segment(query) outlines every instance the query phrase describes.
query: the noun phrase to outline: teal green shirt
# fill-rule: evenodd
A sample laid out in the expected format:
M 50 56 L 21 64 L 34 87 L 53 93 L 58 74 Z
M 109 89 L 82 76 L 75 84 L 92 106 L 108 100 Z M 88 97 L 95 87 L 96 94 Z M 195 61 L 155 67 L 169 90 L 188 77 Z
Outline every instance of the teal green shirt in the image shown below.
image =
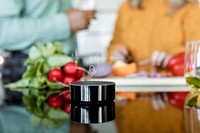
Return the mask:
M 75 36 L 71 32 L 70 25 L 67 16 L 65 12 L 71 5 L 71 0 L 0 0 L 0 49 L 11 51 L 19 50 L 26 51 L 37 41 L 44 42 L 42 43 L 48 42 L 59 41 L 63 42 L 65 47 L 64 50 L 67 53 L 71 53 L 76 49 Z

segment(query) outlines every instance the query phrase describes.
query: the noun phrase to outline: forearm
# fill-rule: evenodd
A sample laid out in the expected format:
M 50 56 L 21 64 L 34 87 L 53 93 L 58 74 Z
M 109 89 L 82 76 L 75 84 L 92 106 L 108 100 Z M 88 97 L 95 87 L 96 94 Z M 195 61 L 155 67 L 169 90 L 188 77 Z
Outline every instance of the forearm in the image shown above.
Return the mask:
M 126 10 L 127 3 L 125 3 L 127 2 L 123 3 L 118 12 L 117 20 L 116 21 L 114 30 L 113 37 L 107 50 L 107 62 L 111 62 L 109 63 L 113 62 L 112 57 L 113 52 L 118 49 L 120 48 L 124 48 L 125 46 L 125 45 L 121 37 L 121 36 L 123 33 L 123 22 L 121 22 L 125 19 L 123 18 L 126 14 L 125 10 Z
M 8 50 L 21 50 L 29 47 L 36 41 L 49 41 L 62 40 L 71 36 L 71 31 L 68 19 L 64 13 L 60 13 L 50 17 L 40 18 L 8 18 L 0 19 L 0 48 L 2 48 Z

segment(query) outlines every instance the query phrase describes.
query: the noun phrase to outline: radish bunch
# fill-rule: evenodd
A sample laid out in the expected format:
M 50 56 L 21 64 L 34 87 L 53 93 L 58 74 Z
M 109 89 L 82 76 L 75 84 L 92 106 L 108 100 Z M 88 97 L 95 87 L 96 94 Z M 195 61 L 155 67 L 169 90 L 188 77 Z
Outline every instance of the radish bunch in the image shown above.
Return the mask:
M 76 82 L 78 81 L 85 75 L 84 70 L 83 68 L 79 67 L 77 63 L 73 62 L 70 62 L 66 64 L 62 67 L 60 68 L 54 68 L 49 71 L 47 75 L 48 79 L 52 82 L 56 82 L 66 87 L 69 87 L 69 84 L 72 82 Z M 51 95 L 48 99 L 48 102 L 49 106 L 55 109 L 61 109 L 65 111 L 68 115 L 70 112 L 70 94 L 69 90 L 65 90 L 67 91 L 59 92 L 61 93 Z
M 73 61 L 71 57 L 65 53 L 63 51 L 64 44 L 57 42 L 53 43 L 49 42 L 45 44 L 38 42 L 37 41 L 36 45 L 32 46 L 29 51 L 28 56 L 24 63 L 27 69 L 23 74 L 22 78 L 15 82 L 5 85 L 5 87 L 13 90 L 23 92 L 23 102 L 29 112 L 32 120 L 34 120 L 30 122 L 35 126 L 36 125 L 39 127 L 46 126 L 50 128 L 57 128 L 66 122 L 67 119 L 69 119 L 70 107 L 70 98 L 69 83 L 78 81 L 84 76 L 85 72 L 84 68 L 79 67 L 77 63 Z
M 78 81 L 85 75 L 84 70 L 83 68 L 79 67 L 77 63 L 73 62 L 70 62 L 66 64 L 65 63 L 64 67 L 60 68 L 55 68 L 51 69 L 48 73 L 48 79 L 53 82 L 54 82 L 62 83 L 60 84 L 68 87 L 71 82 L 76 82 Z
M 69 90 L 65 90 L 67 91 L 64 91 L 60 93 L 51 95 L 48 99 L 48 102 L 49 106 L 55 109 L 60 109 L 64 110 L 68 115 L 70 112 L 70 94 Z

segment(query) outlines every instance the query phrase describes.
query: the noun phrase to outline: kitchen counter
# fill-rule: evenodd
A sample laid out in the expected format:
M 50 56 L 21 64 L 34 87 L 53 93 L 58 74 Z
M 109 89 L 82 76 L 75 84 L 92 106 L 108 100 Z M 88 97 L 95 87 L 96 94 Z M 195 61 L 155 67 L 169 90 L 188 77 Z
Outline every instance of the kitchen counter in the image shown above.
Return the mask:
M 89 78 L 86 80 L 93 81 L 111 81 L 116 83 L 116 91 L 119 92 L 157 92 L 174 92 L 189 91 L 189 87 L 187 85 L 184 77 L 178 77 L 160 78 L 131 78 L 113 77 L 110 77 L 106 78 Z
M 153 99 L 146 98 L 144 99 L 139 99 L 131 101 L 121 102 L 116 101 L 115 106 L 115 113 L 116 119 L 112 121 L 104 123 L 98 124 L 89 124 L 71 123 L 70 121 L 66 121 L 64 125 L 59 128 L 49 129 L 50 128 L 36 127 L 32 126 L 29 119 L 30 115 L 24 106 L 6 105 L 0 107 L 0 133 L 34 133 L 39 132 L 43 133 L 47 132 L 49 133 L 53 132 L 64 133 L 132 133 L 133 130 L 138 133 L 165 133 L 163 132 L 183 133 L 184 126 L 183 125 L 184 121 L 183 114 L 183 110 L 173 106 L 167 103 L 159 108 L 155 108 L 152 106 L 153 102 Z M 183 77 L 165 78 L 131 78 L 111 77 L 106 78 L 90 79 L 86 80 L 95 81 L 112 81 L 116 83 L 116 92 L 152 92 L 154 91 L 159 92 L 168 92 L 189 91 L 184 78 Z

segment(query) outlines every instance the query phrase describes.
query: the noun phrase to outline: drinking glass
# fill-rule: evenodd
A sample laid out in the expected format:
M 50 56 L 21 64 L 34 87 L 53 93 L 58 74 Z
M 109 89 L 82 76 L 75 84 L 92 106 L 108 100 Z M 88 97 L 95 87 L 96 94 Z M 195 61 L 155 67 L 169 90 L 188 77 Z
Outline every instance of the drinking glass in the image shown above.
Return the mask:
M 184 111 L 185 121 L 186 133 L 199 133 L 200 131 L 200 40 L 196 40 L 198 41 L 189 41 L 186 46 L 185 61 L 185 77 L 187 84 L 190 89 L 190 92 L 186 98 L 185 102 Z

